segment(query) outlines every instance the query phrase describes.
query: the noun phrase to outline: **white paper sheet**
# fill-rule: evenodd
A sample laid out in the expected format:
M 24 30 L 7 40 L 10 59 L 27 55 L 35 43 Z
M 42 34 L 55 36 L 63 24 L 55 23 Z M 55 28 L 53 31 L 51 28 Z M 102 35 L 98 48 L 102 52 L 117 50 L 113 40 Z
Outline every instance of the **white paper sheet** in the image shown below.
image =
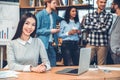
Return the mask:
M 108 67 L 102 66 L 98 66 L 99 69 L 106 70 L 111 70 L 120 71 L 120 67 Z
M 18 76 L 16 75 L 20 73 L 15 71 L 10 70 L 6 70 L 4 71 L 0 71 L 0 78 L 5 78 L 12 77 L 17 78 Z

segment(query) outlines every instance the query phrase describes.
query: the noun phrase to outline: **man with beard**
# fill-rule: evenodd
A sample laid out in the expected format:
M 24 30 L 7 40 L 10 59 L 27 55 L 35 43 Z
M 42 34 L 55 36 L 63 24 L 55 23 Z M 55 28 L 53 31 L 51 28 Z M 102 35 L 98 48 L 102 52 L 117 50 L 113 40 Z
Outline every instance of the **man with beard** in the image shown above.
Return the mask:
M 112 6 L 111 7 L 111 11 L 112 13 L 116 13 L 117 15 L 117 17 L 113 25 L 112 32 L 111 30 L 110 43 L 111 49 L 113 53 L 112 55 L 113 61 L 115 64 L 120 64 L 120 0 L 113 0 Z
M 87 39 L 87 43 L 86 47 L 88 47 L 92 48 L 91 57 L 91 61 L 93 60 L 95 55 L 97 56 L 97 64 L 100 65 L 106 64 L 106 58 L 108 51 L 107 52 L 108 48 L 109 36 L 109 31 L 111 27 L 113 19 L 113 18 L 112 14 L 108 13 L 105 11 L 105 7 L 107 2 L 107 0 L 97 0 L 96 2 L 98 7 L 96 11 L 92 13 L 87 14 L 84 21 L 83 25 L 85 30 L 89 32 L 87 32 L 88 34 Z
M 56 44 L 58 43 L 57 34 L 60 30 L 61 29 L 57 29 L 56 26 L 57 21 L 60 21 L 61 20 L 60 16 L 59 18 L 56 12 L 55 12 L 57 4 L 56 0 L 44 0 L 45 8 L 45 10 L 44 8 L 41 12 L 40 10 L 36 15 L 37 19 L 37 30 L 36 34 L 38 38 L 40 38 L 43 42 L 45 46 L 48 56 L 48 57 L 50 61 L 50 63 L 52 67 L 55 66 L 56 66 L 56 53 L 53 46 L 52 45 L 52 44 L 54 40 Z

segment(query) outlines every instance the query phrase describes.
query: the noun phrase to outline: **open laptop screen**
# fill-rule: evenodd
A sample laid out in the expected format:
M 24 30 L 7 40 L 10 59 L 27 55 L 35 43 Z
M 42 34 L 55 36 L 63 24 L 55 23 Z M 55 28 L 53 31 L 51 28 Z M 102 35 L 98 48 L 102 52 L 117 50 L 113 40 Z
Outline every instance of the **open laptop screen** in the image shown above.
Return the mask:
M 87 71 L 88 70 L 89 70 L 90 61 L 91 53 L 91 48 L 82 48 L 80 49 L 80 53 L 79 64 L 78 69 L 70 68 L 66 68 L 62 70 L 56 72 L 56 73 L 61 74 L 69 74 L 78 75 L 83 73 Z

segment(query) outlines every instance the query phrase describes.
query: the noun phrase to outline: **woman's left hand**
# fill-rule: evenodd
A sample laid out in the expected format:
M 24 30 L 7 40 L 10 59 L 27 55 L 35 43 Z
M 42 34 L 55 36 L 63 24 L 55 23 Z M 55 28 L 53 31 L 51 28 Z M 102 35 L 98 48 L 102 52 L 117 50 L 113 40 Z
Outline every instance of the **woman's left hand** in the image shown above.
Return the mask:
M 35 67 L 31 67 L 31 71 L 35 72 L 39 72 L 37 73 L 41 72 L 45 72 L 46 71 L 46 67 L 44 63 L 41 64 Z
M 41 72 L 45 72 L 46 70 L 46 66 L 43 62 L 42 64 L 38 65 L 39 71 Z

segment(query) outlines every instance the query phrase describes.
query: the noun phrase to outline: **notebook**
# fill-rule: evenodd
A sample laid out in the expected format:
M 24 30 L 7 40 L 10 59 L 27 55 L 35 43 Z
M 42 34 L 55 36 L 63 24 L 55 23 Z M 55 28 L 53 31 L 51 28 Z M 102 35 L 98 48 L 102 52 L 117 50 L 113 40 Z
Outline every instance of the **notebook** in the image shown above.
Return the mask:
M 79 75 L 89 70 L 90 61 L 91 53 L 91 48 L 82 48 L 81 47 L 80 52 L 79 65 L 77 69 L 73 68 L 66 68 L 62 70 L 55 72 L 58 74 L 66 74 L 75 75 Z

